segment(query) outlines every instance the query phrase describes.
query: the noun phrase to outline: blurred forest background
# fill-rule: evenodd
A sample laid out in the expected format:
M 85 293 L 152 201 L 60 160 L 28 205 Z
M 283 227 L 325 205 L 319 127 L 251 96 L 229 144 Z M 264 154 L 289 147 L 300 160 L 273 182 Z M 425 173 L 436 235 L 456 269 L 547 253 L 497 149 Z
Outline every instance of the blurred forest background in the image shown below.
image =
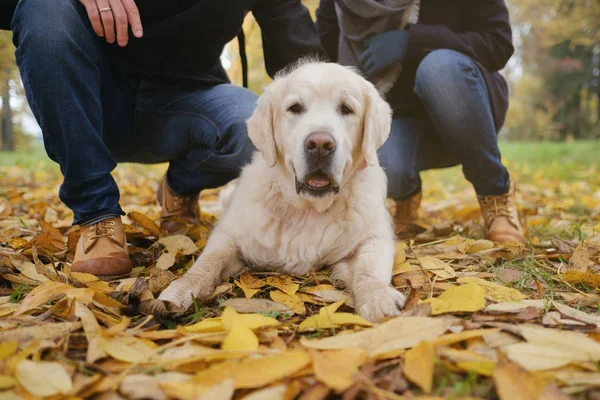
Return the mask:
M 509 83 L 511 94 L 510 110 L 501 136 L 504 140 L 553 141 L 600 138 L 600 0 L 508 0 L 516 52 L 503 72 Z M 39 130 L 26 103 L 19 74 L 15 64 L 10 32 L 0 32 L 0 149 L 5 151 L 26 149 L 40 144 Z M 250 13 L 244 22 L 249 69 L 249 83 L 252 90 L 260 94 L 269 79 L 265 72 L 259 27 Z M 223 61 L 233 82 L 241 84 L 241 67 L 238 51 L 238 44 L 235 39 L 225 49 Z M 304 4 L 310 9 L 313 16 L 319 0 L 303 0 Z

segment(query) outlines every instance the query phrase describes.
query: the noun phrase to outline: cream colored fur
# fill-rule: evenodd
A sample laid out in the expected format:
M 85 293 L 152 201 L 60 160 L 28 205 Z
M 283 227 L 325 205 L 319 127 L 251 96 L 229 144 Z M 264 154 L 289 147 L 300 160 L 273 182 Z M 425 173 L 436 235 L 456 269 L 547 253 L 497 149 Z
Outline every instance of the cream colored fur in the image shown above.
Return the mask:
M 377 150 L 387 138 L 391 122 L 391 110 L 372 85 L 351 69 L 330 63 L 305 62 L 284 76 L 276 78 L 259 99 L 256 110 L 247 123 L 250 137 L 257 149 L 253 160 L 243 171 L 228 206 L 211 235 L 204 251 L 189 271 L 165 290 L 159 298 L 187 308 L 192 304 L 192 295 L 202 300 L 209 298 L 217 285 L 246 266 L 258 269 L 269 269 L 291 274 L 304 274 L 325 265 L 333 266 L 333 278 L 345 285 L 353 297 L 357 313 L 372 321 L 398 313 L 405 300 L 404 296 L 390 285 L 395 248 L 391 219 L 385 207 L 386 177 L 377 160 Z M 303 144 L 307 136 L 314 131 L 327 131 L 336 139 L 337 147 L 333 163 L 335 181 L 339 186 L 339 193 L 320 197 L 313 197 L 295 193 L 294 173 L 301 176 L 306 166 L 303 156 Z M 306 110 L 298 116 L 286 110 L 295 102 L 300 102 Z M 341 102 L 352 108 L 354 114 L 344 115 L 339 111 Z

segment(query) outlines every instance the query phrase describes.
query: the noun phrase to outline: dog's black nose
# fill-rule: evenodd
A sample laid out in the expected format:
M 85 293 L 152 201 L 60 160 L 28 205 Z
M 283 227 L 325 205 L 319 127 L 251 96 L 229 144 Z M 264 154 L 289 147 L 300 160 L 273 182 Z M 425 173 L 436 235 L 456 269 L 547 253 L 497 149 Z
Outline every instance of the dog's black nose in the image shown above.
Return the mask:
M 334 153 L 336 149 L 336 144 L 332 136 L 328 132 L 312 132 L 307 138 L 305 142 L 305 149 L 310 155 L 319 157 L 326 156 L 330 155 Z

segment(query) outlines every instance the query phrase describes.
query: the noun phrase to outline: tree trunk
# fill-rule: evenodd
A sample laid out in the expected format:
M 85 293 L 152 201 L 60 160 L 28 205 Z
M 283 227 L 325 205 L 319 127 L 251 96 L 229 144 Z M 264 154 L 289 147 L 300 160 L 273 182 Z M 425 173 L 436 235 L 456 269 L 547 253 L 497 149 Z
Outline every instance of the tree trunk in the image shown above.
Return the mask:
M 8 77 L 3 83 L 3 93 L 1 94 L 3 107 L 2 110 L 1 121 L 2 143 L 2 151 L 15 151 L 15 142 L 14 140 L 13 129 L 12 110 L 10 106 L 10 89 Z

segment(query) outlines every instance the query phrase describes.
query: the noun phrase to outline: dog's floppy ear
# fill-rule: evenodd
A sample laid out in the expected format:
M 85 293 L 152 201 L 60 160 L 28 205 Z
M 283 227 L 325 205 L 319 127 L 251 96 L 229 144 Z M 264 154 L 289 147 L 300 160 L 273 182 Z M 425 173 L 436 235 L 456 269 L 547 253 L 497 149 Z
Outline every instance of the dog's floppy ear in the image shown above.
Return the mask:
M 363 125 L 363 133 L 362 152 L 368 165 L 378 165 L 377 151 L 388 138 L 391 126 L 392 113 L 391 108 L 388 104 L 381 96 L 372 84 L 367 84 L 366 93 L 366 104 Z
M 247 121 L 248 135 L 254 145 L 261 153 L 267 165 L 272 168 L 275 165 L 277 157 L 277 151 L 274 134 L 274 127 L 272 99 L 273 87 L 269 87 L 257 101 L 257 105 L 251 116 Z

